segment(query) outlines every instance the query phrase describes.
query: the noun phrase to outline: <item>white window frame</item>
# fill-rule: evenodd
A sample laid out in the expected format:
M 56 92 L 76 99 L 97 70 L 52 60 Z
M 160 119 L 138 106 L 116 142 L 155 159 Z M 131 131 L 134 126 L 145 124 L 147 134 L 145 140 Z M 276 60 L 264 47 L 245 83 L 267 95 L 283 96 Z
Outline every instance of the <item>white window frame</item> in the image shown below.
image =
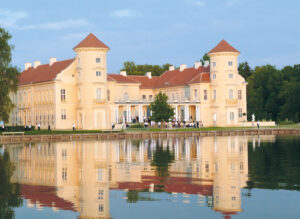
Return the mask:
M 233 73 L 231 73 L 227 76 L 231 79 L 233 78 Z
M 214 79 L 216 79 L 216 74 L 213 74 L 212 77 Z
M 228 66 L 233 66 L 233 61 L 228 61 Z
M 234 112 L 231 112 L 230 111 L 229 116 L 230 121 L 234 121 Z
M 95 60 L 96 63 L 101 63 L 101 58 L 99 57 L 98 56 Z
M 66 100 L 66 90 L 65 89 L 61 89 L 61 102 L 65 102 Z
M 241 100 L 242 100 L 242 90 L 238 90 L 238 99 Z
M 61 109 L 61 118 L 62 120 L 66 120 L 67 116 L 66 113 L 66 109 Z
M 96 98 L 97 100 L 101 100 L 101 88 L 97 88 L 96 91 Z
M 205 102 L 208 98 L 208 91 L 205 89 L 203 92 L 203 95 Z
M 99 77 L 101 76 L 101 71 L 96 71 L 96 76 Z
M 229 98 L 230 100 L 234 99 L 233 89 L 229 89 L 228 93 L 229 91 Z
M 243 114 L 242 112 L 242 108 L 238 108 L 238 114 L 239 118 L 242 118 Z
M 217 96 L 216 91 L 217 90 L 213 90 L 213 97 L 212 95 L 213 100 L 216 100 L 216 94 Z

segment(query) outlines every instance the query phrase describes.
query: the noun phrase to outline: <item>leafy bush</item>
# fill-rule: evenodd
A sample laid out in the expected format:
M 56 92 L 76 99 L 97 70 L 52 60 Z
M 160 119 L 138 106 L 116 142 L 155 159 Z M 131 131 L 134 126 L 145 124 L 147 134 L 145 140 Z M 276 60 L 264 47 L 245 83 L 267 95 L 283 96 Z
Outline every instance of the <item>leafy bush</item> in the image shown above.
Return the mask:
M 25 131 L 25 127 L 23 126 L 6 126 L 7 131 L 6 129 L 6 131 L 11 132 L 20 132 Z M 31 131 L 34 131 L 35 130 L 35 126 L 31 126 Z M 1 128 L 0 131 L 2 131 Z
M 295 123 L 294 122 L 289 120 L 284 120 L 286 121 L 282 121 L 277 124 L 279 125 L 294 125 Z
M 144 126 L 142 124 L 138 123 L 134 124 L 133 124 L 129 127 L 132 128 L 144 128 Z

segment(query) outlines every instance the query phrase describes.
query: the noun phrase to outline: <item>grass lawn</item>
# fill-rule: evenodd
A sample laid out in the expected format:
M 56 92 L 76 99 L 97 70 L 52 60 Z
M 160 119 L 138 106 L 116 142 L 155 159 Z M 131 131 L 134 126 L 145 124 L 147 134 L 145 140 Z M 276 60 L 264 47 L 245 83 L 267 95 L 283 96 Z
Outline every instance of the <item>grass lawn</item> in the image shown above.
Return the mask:
M 109 133 L 113 132 L 113 133 L 134 132 L 162 132 L 160 131 L 167 132 L 198 131 L 211 131 L 232 130 L 240 130 L 257 129 L 257 127 L 205 127 L 201 128 L 170 128 L 172 129 L 165 128 L 159 129 L 161 128 L 128 128 L 125 130 L 78 130 L 74 131 L 70 130 L 55 130 L 51 131 L 45 130 L 36 131 L 38 130 L 30 131 L 24 131 L 25 136 L 26 135 L 46 135 L 67 134 L 80 134 L 101 133 Z M 261 127 L 261 129 L 273 129 L 271 128 L 280 129 L 293 129 L 295 128 L 300 129 L 300 125 L 277 125 L 279 126 L 271 127 Z M 1 136 L 1 132 L 0 130 L 0 134 Z
M 126 132 L 141 131 L 149 132 L 147 131 L 153 132 L 168 131 L 172 132 L 181 131 L 211 131 L 230 130 L 242 130 L 257 129 L 256 125 L 255 127 L 211 127 L 193 128 L 170 128 L 172 129 L 166 128 L 161 128 L 163 129 L 157 128 L 130 128 L 126 129 Z M 291 129 L 296 128 L 300 129 L 300 126 L 298 125 L 278 125 L 280 126 L 262 127 L 259 129 L 287 129 L 285 128 Z

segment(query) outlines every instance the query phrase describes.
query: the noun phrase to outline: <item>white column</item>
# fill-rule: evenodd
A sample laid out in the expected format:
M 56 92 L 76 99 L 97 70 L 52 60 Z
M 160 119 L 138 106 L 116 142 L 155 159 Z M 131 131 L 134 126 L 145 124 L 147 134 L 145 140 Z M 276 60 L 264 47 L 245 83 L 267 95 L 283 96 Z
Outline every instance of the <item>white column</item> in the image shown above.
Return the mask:
M 198 105 L 196 105 L 196 121 L 200 121 L 200 106 Z
M 178 107 L 179 106 L 175 105 L 175 117 L 176 121 L 180 120 L 178 118 Z
M 119 107 L 118 105 L 117 105 L 115 113 L 116 113 L 115 119 L 115 123 L 118 123 L 119 121 L 119 109 L 118 111 Z
M 139 107 L 139 122 L 143 122 L 143 116 L 142 105 L 137 106 Z
M 187 105 L 185 105 L 185 121 L 188 122 L 189 120 L 189 106 Z
M 130 113 L 131 109 L 131 105 L 127 105 L 127 122 L 131 122 L 131 111 Z

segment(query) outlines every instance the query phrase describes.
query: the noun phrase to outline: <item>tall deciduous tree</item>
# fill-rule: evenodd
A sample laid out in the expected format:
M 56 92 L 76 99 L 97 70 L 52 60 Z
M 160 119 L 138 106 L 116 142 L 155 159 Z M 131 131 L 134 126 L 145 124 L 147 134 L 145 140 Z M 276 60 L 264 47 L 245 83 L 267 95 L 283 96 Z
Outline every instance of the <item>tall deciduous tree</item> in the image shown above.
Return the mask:
M 210 58 L 207 53 L 205 53 L 202 58 L 201 60 L 200 58 L 200 62 L 202 63 L 203 66 L 205 62 L 206 61 L 210 61 Z
M 172 107 L 167 103 L 168 97 L 167 95 L 162 93 L 163 92 L 159 92 L 159 93 L 155 98 L 154 103 L 153 101 L 150 105 L 150 109 L 152 112 L 152 114 L 151 119 L 157 122 L 167 121 L 174 116 L 174 111 Z
M 11 62 L 13 45 L 10 45 L 8 41 L 11 39 L 11 35 L 5 30 L 2 28 L 0 28 L 0 121 L 2 120 L 6 122 L 9 120 L 9 115 L 14 106 L 9 96 L 10 92 L 16 92 L 17 90 L 18 76 L 19 72 L 17 68 L 11 65 Z
M 252 71 L 248 63 L 249 62 L 243 62 L 241 63 L 240 63 L 238 68 L 239 74 L 245 78 L 245 80 L 247 80 L 249 76 L 250 78 Z
M 158 76 L 165 72 L 166 71 L 168 71 L 169 67 L 172 64 L 168 64 L 168 63 L 161 66 L 159 65 L 151 65 L 147 64 L 141 65 L 137 65 L 132 61 L 128 61 L 123 63 L 123 68 L 121 69 L 126 71 L 128 75 L 143 75 L 147 72 L 152 72 L 153 77 L 154 76 Z

